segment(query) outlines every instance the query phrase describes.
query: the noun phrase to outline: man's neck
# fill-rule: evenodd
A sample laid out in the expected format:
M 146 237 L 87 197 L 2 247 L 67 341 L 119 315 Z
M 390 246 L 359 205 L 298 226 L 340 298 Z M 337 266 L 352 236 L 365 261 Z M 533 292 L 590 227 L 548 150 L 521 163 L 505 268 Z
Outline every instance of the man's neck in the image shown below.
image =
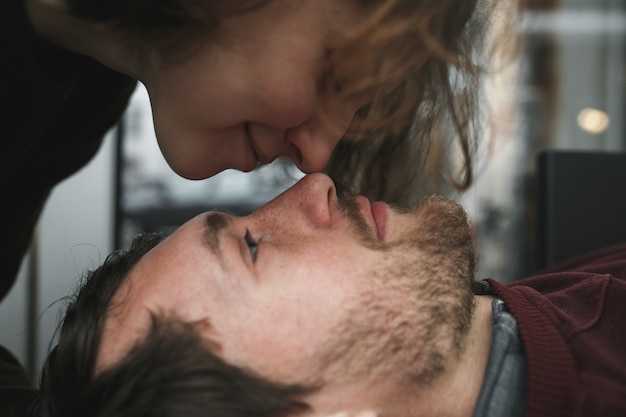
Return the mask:
M 458 360 L 450 364 L 444 374 L 440 376 L 430 389 L 422 391 L 420 389 L 404 392 L 404 399 L 398 399 L 388 404 L 386 408 L 380 415 L 392 417 L 410 417 L 427 416 L 433 417 L 458 416 L 472 416 L 481 388 L 489 355 L 492 335 L 492 305 L 493 297 L 485 296 L 477 296 L 475 309 L 471 326 L 466 339 L 464 348 Z
M 491 344 L 492 332 L 492 305 L 493 297 L 485 296 L 477 296 L 471 327 L 467 335 L 464 348 L 458 359 L 451 359 L 445 372 L 429 387 L 412 387 L 407 385 L 385 384 L 374 386 L 341 386 L 327 387 L 321 403 L 316 402 L 321 398 L 314 399 L 311 403 L 316 411 L 311 415 L 318 416 L 334 416 L 334 413 L 345 412 L 342 416 L 355 416 L 364 411 L 372 411 L 381 417 L 420 417 L 471 416 L 475 407 L 483 381 Z M 329 391 L 334 394 L 328 397 Z
M 437 385 L 438 408 L 436 413 L 431 416 L 471 416 L 474 410 L 484 378 L 486 368 L 489 355 L 492 337 L 492 302 L 495 298 L 488 296 L 475 296 L 476 306 L 470 330 L 467 337 L 465 349 L 457 362 Z

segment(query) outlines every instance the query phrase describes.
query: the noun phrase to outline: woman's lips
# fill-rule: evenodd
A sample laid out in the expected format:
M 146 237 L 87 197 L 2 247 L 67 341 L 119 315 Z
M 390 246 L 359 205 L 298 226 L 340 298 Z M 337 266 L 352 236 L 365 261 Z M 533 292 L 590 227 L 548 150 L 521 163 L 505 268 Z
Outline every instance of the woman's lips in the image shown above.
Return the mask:
M 249 172 L 255 169 L 259 162 L 259 156 L 255 148 L 249 126 L 246 122 L 244 125 L 244 130 L 245 138 L 248 143 L 246 147 L 246 157 L 243 169 L 241 169 L 245 172 Z
M 250 143 L 250 145 L 256 157 L 258 162 L 262 164 L 266 164 L 271 163 L 273 159 L 267 155 L 259 148 L 253 135 L 250 128 L 250 124 L 246 123 L 246 134 Z

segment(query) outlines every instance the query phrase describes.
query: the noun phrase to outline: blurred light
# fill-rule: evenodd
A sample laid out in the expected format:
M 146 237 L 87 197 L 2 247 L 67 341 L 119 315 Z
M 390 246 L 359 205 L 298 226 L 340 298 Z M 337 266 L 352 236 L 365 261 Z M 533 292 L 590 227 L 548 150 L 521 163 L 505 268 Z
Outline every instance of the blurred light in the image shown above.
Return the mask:
M 577 119 L 579 127 L 587 132 L 596 134 L 604 132 L 608 128 L 609 124 L 609 116 L 603 111 L 597 109 L 591 108 L 584 108 L 578 115 Z

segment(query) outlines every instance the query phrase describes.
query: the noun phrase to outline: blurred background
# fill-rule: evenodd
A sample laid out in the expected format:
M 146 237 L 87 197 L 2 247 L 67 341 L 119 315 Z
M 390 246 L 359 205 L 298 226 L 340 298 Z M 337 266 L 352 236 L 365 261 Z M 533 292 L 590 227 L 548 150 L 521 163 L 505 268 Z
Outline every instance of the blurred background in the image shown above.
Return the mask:
M 486 111 L 490 137 L 479 150 L 476 182 L 468 192 L 455 196 L 469 212 L 476 235 L 480 262 L 477 278 L 492 277 L 505 282 L 521 278 L 569 255 L 558 248 L 577 243 L 572 231 L 594 220 L 606 220 L 609 224 L 591 228 L 602 238 L 620 239 L 626 228 L 626 133 L 624 123 L 626 112 L 626 6 L 624 0 L 543 0 L 532 6 L 519 23 L 529 36 L 519 59 L 491 76 L 487 88 L 491 106 Z M 39 224 L 32 250 L 23 264 L 18 282 L 0 308 L 0 339 L 30 370 L 39 369 L 48 350 L 62 304 L 58 300 L 69 293 L 85 269 L 97 267 L 112 249 L 128 246 L 131 237 L 141 231 L 170 231 L 194 215 L 216 207 L 245 215 L 277 195 L 303 175 L 288 162 L 279 161 L 248 174 L 228 170 L 206 181 L 187 181 L 176 176 L 165 163 L 154 138 L 149 101 L 144 88 L 139 86 L 120 125 L 109 133 L 99 154 L 87 167 L 55 188 Z M 507 21 L 502 19 L 502 27 L 493 29 L 494 42 L 507 42 Z M 603 214 L 604 206 L 611 206 L 611 214 Z

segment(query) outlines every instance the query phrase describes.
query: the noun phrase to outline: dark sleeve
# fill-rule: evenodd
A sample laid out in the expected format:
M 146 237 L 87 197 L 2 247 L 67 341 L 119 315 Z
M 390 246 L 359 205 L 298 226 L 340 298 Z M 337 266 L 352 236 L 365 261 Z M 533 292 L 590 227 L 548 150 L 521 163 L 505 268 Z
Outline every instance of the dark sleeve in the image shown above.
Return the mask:
M 36 391 L 33 387 L 24 369 L 10 352 L 0 346 L 0 416 L 7 417 L 20 416 L 24 416 L 29 405 L 33 401 L 36 396 Z
M 23 0 L 6 0 L 1 18 L 0 52 L 2 92 L 0 96 L 5 109 L 1 114 L 2 127 L 0 135 L 0 188 L 3 193 L 3 231 L 9 244 L 7 250 L 3 250 L 3 267 L 0 277 L 0 300 L 10 290 L 23 257 L 31 242 L 33 230 L 49 193 L 55 185 L 81 168 L 96 154 L 104 135 L 120 118 L 136 85 L 135 80 L 107 68 L 87 57 L 70 53 L 43 40 L 35 34 L 26 16 Z
M 535 275 L 541 275 L 562 272 L 574 272 L 609 273 L 620 279 L 626 280 L 626 236 L 625 243 L 618 244 L 598 249 L 562 262 L 556 264 L 542 271 L 537 272 Z

